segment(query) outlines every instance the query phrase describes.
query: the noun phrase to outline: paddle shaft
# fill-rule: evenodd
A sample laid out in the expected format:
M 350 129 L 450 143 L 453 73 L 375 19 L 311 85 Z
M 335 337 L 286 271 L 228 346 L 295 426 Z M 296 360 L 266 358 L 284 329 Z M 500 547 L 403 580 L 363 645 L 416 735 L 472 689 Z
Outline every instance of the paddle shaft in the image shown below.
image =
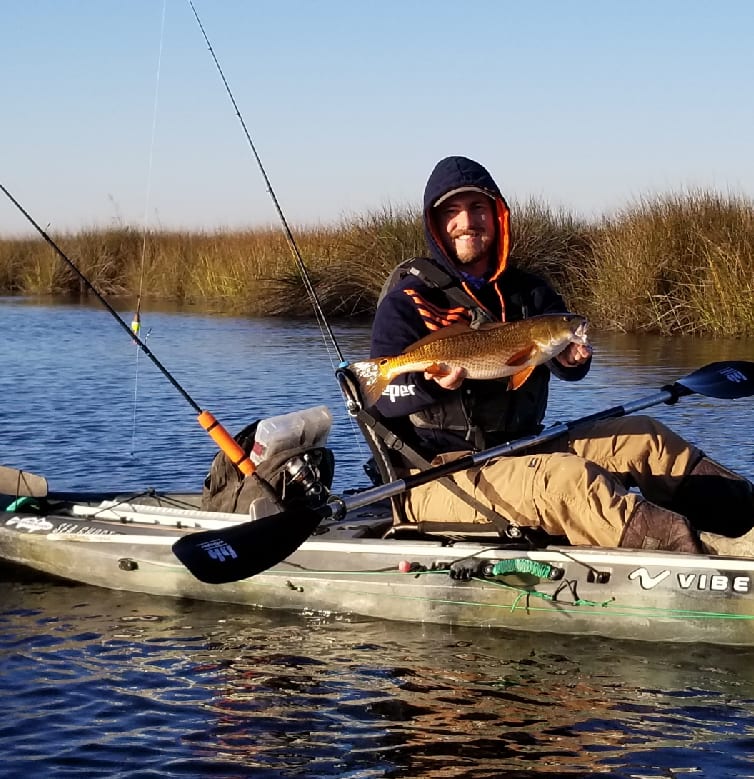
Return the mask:
M 663 403 L 674 402 L 681 396 L 692 394 L 692 390 L 677 384 L 654 394 L 627 404 L 616 406 L 572 421 L 557 423 L 535 435 L 466 455 L 456 460 L 433 467 L 414 475 L 366 490 L 356 495 L 338 499 L 340 507 L 330 513 L 330 516 L 344 514 L 382 500 L 397 496 L 411 489 L 471 467 L 481 465 L 497 457 L 509 455 L 558 438 L 568 433 L 577 426 L 605 419 L 623 416 Z

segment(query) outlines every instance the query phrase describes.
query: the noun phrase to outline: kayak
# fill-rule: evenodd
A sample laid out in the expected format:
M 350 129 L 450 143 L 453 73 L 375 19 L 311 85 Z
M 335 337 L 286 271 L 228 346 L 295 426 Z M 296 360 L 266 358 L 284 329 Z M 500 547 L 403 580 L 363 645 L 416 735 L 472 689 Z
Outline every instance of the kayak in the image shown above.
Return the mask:
M 705 554 L 571 546 L 551 538 L 535 546 L 511 525 L 453 528 L 453 516 L 442 533 L 394 523 L 390 500 L 418 485 L 564 435 L 585 421 L 618 416 L 694 394 L 728 400 L 754 396 L 754 362 L 726 361 L 706 365 L 645 398 L 579 419 L 550 426 L 540 433 L 340 497 L 329 492 L 331 463 L 322 450 L 331 419 L 325 406 L 262 420 L 241 432 L 212 464 L 202 494 L 50 493 L 45 477 L 0 465 L 0 562 L 82 584 L 162 596 L 368 618 L 569 635 L 597 635 L 609 638 L 754 646 L 754 558 L 728 554 Z M 248 462 L 251 473 L 242 475 L 242 460 L 230 458 L 234 446 Z
M 717 361 L 694 371 L 646 397 L 546 428 L 538 433 L 405 476 L 382 474 L 374 488 L 342 498 L 328 494 L 326 438 L 330 419 L 319 407 L 290 415 L 295 423 L 311 418 L 310 427 L 260 420 L 246 443 L 248 428 L 234 437 L 185 390 L 72 261 L 1 183 L 0 189 L 194 410 L 200 423 L 228 461 L 218 475 L 238 480 L 237 498 L 248 485 L 256 491 L 246 512 L 201 511 L 202 497 L 151 493 L 146 496 L 48 493 L 45 478 L 0 465 L 0 562 L 82 584 L 161 596 L 382 619 L 571 635 L 595 635 L 623 639 L 754 645 L 754 558 L 560 545 L 529 547 L 517 540 L 507 519 L 499 518 L 506 527 L 486 538 L 464 535 L 397 534 L 388 502 L 421 484 L 549 442 L 595 420 L 618 417 L 694 395 L 729 400 L 754 397 L 754 361 Z M 373 442 L 379 420 L 362 418 L 366 410 L 344 367 L 337 370 L 349 414 L 356 419 L 376 455 L 387 454 Z M 288 237 L 306 280 L 306 270 L 290 233 Z M 259 434 L 266 422 L 270 437 L 263 441 Z
M 354 617 L 538 632 L 668 642 L 705 642 L 728 645 L 754 646 L 754 558 L 556 545 L 533 549 L 495 539 L 394 534 L 389 505 L 384 501 L 350 512 L 344 519 L 324 519 L 313 533 L 289 556 L 255 576 L 217 585 L 199 580 L 178 560 L 171 547 L 179 539 L 198 532 L 221 531 L 250 524 L 248 514 L 201 511 L 200 496 L 151 493 L 145 496 L 94 494 L 7 498 L 0 514 L 0 561 L 39 574 L 103 588 L 256 607 L 324 613 Z M 451 568 L 465 565 L 468 579 L 451 577 Z

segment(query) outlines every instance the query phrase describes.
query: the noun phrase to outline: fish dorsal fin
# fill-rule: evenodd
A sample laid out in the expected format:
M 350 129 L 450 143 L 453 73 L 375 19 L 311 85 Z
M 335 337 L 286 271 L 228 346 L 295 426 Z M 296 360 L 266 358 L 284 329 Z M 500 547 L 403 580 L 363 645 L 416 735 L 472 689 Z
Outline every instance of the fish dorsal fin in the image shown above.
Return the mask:
M 527 346 L 511 355 L 505 362 L 506 365 L 513 366 L 524 365 L 531 359 L 537 355 L 537 348 L 536 344 L 531 344 Z
M 406 353 L 430 343 L 456 336 L 499 328 L 507 323 L 493 322 L 480 324 L 478 328 L 472 328 L 469 324 L 462 322 L 458 322 L 441 328 L 432 332 L 410 345 L 403 353 Z
M 534 370 L 536 366 L 530 366 L 511 376 L 509 382 L 508 390 L 515 390 L 522 386 Z

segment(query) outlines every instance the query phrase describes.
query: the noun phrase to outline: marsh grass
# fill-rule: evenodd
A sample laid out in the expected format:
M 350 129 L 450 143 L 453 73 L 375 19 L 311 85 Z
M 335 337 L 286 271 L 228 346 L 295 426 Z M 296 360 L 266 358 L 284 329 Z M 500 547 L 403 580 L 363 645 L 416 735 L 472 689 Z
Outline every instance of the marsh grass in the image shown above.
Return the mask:
M 540 275 L 549 281 L 562 295 L 572 310 L 582 310 L 584 305 L 584 290 L 589 283 L 585 274 L 591 255 L 591 232 L 588 223 L 563 210 L 554 211 L 544 203 L 532 199 L 522 206 L 513 205 L 511 209 L 511 264 Z
M 544 276 L 563 294 L 571 309 L 587 315 L 602 328 L 629 331 L 754 336 L 754 204 L 743 197 L 699 191 L 643 199 L 594 223 L 534 200 L 512 207 L 511 262 Z M 140 231 L 130 226 L 51 236 L 102 295 L 196 303 L 226 313 L 302 317 L 313 316 L 312 296 L 282 230 L 272 227 L 232 231 L 200 232 Z M 400 261 L 426 253 L 421 213 L 412 207 L 385 208 L 343 220 L 338 224 L 292 230 L 317 300 L 328 317 L 371 316 L 385 278 Z M 43 240 L 32 238 L 0 239 L 0 291 L 7 294 L 86 296 L 86 286 Z
M 741 197 L 694 191 L 684 195 L 674 194 L 642 200 L 611 218 L 606 218 L 593 233 L 590 263 L 585 278 L 590 287 L 584 290 L 590 315 L 605 327 L 626 331 L 651 331 L 669 334 L 678 332 L 720 335 L 754 335 L 754 205 Z
M 417 211 L 411 208 L 399 210 L 387 207 L 342 222 L 333 242 L 330 256 L 331 260 L 325 277 L 321 279 L 320 286 L 325 300 L 334 314 L 372 315 L 384 282 L 395 266 L 404 260 L 426 253 L 421 217 Z

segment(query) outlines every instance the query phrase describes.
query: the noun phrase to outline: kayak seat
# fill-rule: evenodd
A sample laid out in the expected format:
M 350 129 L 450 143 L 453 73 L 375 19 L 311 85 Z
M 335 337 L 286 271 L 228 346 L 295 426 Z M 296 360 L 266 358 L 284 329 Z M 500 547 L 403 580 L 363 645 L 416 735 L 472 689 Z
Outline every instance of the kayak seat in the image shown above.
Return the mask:
M 365 410 L 361 398 L 358 382 L 347 368 L 340 368 L 335 372 L 346 400 L 348 411 L 355 420 L 370 451 L 372 457 L 364 466 L 367 475 L 374 485 L 388 484 L 401 478 L 398 473 L 399 456 L 396 451 L 402 447 L 403 443 L 384 423 L 375 409 Z M 403 495 L 388 498 L 394 522 L 398 524 L 407 522 L 403 508 Z
M 358 382 L 346 367 L 341 367 L 336 372 L 349 412 L 354 418 L 372 454 L 372 458 L 365 469 L 375 485 L 392 483 L 406 477 L 412 469 L 423 471 L 431 467 L 430 463 L 390 426 L 375 408 L 364 409 Z M 524 535 L 518 527 L 492 509 L 480 503 L 449 478 L 441 478 L 442 483 L 457 496 L 471 505 L 489 521 L 481 523 L 416 523 L 408 521 L 404 508 L 405 493 L 390 498 L 396 533 L 412 532 L 433 536 L 473 538 L 481 538 L 498 541 L 502 540 L 516 544 L 527 543 Z

